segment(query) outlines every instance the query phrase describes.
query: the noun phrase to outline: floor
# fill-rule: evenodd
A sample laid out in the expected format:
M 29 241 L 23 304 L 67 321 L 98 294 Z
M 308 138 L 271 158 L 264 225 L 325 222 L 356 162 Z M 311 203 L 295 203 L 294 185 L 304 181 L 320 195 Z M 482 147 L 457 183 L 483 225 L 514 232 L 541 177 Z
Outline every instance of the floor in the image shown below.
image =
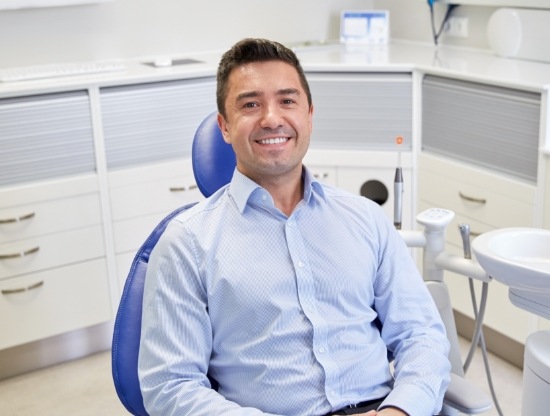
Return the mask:
M 12 378 L 0 382 L 0 414 L 8 416 L 66 416 L 91 416 L 104 415 L 115 416 L 128 414 L 118 400 L 112 382 L 111 375 L 110 352 L 103 352 L 88 357 Z M 522 371 L 495 356 L 489 355 L 489 361 L 497 397 L 504 416 L 521 415 L 521 395 Z M 468 373 L 467 378 L 489 393 L 481 352 L 476 354 Z M 484 413 L 485 416 L 500 416 L 494 407 L 491 411 Z M 465 355 L 468 347 L 467 341 L 461 339 L 461 346 Z

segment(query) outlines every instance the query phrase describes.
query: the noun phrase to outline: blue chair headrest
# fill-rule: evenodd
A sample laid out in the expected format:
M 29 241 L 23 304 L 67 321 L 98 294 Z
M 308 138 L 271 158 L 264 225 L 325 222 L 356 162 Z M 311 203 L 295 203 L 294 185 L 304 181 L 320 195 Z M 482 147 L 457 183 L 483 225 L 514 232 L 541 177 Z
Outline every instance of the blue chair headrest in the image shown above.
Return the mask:
M 195 134 L 192 149 L 192 163 L 194 175 L 198 188 L 205 197 L 209 197 L 220 188 L 230 182 L 236 166 L 236 157 L 231 145 L 227 144 L 224 140 L 217 121 L 217 112 L 214 112 L 205 118 L 198 128 Z

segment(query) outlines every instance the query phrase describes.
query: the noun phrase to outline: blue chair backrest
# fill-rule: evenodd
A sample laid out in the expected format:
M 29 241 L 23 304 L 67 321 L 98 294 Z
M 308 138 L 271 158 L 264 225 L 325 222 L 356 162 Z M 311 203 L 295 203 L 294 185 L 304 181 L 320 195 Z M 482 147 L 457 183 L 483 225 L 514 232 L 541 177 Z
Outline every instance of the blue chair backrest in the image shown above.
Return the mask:
M 227 144 L 224 140 L 217 121 L 217 113 L 212 113 L 201 123 L 196 132 L 192 148 L 192 163 L 195 179 L 198 187 L 202 194 L 206 197 L 211 195 L 224 185 L 230 182 L 236 165 L 236 158 L 231 145 Z
M 150 254 L 168 224 L 174 216 L 194 205 L 190 204 L 179 208 L 167 215 L 155 228 L 138 251 L 134 259 L 124 286 L 115 321 L 112 344 L 112 375 L 116 391 L 121 402 L 130 413 L 136 416 L 148 416 L 144 407 L 138 377 L 138 358 L 140 341 L 143 292 L 146 272 Z M 212 113 L 201 123 L 194 137 L 192 152 L 193 169 L 197 185 L 205 197 L 209 196 L 222 186 L 230 182 L 236 163 L 235 155 L 231 146 L 225 143 L 217 123 L 217 113 Z

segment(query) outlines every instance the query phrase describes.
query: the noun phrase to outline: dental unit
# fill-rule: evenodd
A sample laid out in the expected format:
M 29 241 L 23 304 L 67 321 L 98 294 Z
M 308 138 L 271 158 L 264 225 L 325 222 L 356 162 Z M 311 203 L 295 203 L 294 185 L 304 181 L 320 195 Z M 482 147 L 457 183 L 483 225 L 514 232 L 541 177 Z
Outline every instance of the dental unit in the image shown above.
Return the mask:
M 463 243 L 464 256 L 461 257 L 445 252 L 445 242 L 446 228 L 454 218 L 455 214 L 450 210 L 439 208 L 432 208 L 417 214 L 416 221 L 423 227 L 423 231 L 407 230 L 401 230 L 403 182 L 401 163 L 401 154 L 398 149 L 398 161 L 395 173 L 394 188 L 394 224 L 409 248 L 422 248 L 422 275 L 436 303 L 446 328 L 451 347 L 449 358 L 452 366 L 452 372 L 459 376 L 464 377 L 478 344 L 482 349 L 485 367 L 493 401 L 500 416 L 502 415 L 493 387 L 482 330 L 483 320 L 487 297 L 488 284 L 492 279 L 471 256 L 470 237 L 470 232 L 468 224 L 461 224 L 459 227 Z M 445 269 L 469 278 L 476 325 L 467 358 L 463 366 L 459 348 L 458 336 L 451 304 L 449 291 L 444 279 Z M 474 279 L 482 282 L 482 295 L 479 308 L 475 300 L 475 293 L 473 283 Z M 449 408 L 444 405 L 443 414 L 456 415 L 458 410 Z M 400 135 L 396 140 L 398 147 L 403 143 L 403 139 Z M 489 409 L 490 405 L 486 408 L 480 407 L 477 413 L 484 412 Z
M 476 349 L 480 347 L 492 399 L 499 416 L 503 416 L 493 385 L 482 328 L 487 301 L 488 285 L 494 279 L 510 286 L 509 297 L 514 305 L 550 320 L 550 230 L 531 228 L 504 228 L 481 234 L 470 243 L 470 228 L 468 224 L 460 224 L 459 229 L 463 246 L 463 257 L 445 252 L 445 240 L 446 228 L 454 218 L 454 212 L 440 208 L 432 208 L 418 214 L 416 220 L 424 230 L 401 230 L 403 179 L 400 163 L 400 152 L 398 152 L 398 163 L 396 168 L 394 186 L 394 224 L 409 248 L 422 248 L 422 275 L 439 309 L 451 344 L 450 359 L 453 373 L 463 377 L 468 370 Z M 525 356 L 523 386 L 522 416 L 548 415 L 548 398 L 550 394 L 550 331 L 538 331 L 528 337 L 525 347 Z M 458 341 L 458 336 L 453 314 L 448 287 L 444 281 L 444 271 L 449 271 L 468 277 L 475 322 L 475 327 L 467 357 L 462 364 Z M 474 280 L 482 282 L 479 306 L 476 298 Z M 456 415 L 458 411 L 445 405 L 441 414 Z M 481 405 L 475 413 L 482 413 L 490 409 L 490 405 L 484 409 Z M 403 140 L 399 136 L 395 141 L 399 146 Z M 472 259 L 472 247 L 476 258 Z

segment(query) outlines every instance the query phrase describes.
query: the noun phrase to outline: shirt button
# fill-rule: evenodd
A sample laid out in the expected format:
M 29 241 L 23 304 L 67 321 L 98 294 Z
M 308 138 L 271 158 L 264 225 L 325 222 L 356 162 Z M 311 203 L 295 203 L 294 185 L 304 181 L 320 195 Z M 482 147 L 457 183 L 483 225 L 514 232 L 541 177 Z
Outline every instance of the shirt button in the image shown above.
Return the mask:
M 298 267 L 303 268 L 304 267 L 304 263 L 301 261 L 298 262 Z
M 319 353 L 323 354 L 325 351 L 324 347 L 321 347 L 318 349 Z

